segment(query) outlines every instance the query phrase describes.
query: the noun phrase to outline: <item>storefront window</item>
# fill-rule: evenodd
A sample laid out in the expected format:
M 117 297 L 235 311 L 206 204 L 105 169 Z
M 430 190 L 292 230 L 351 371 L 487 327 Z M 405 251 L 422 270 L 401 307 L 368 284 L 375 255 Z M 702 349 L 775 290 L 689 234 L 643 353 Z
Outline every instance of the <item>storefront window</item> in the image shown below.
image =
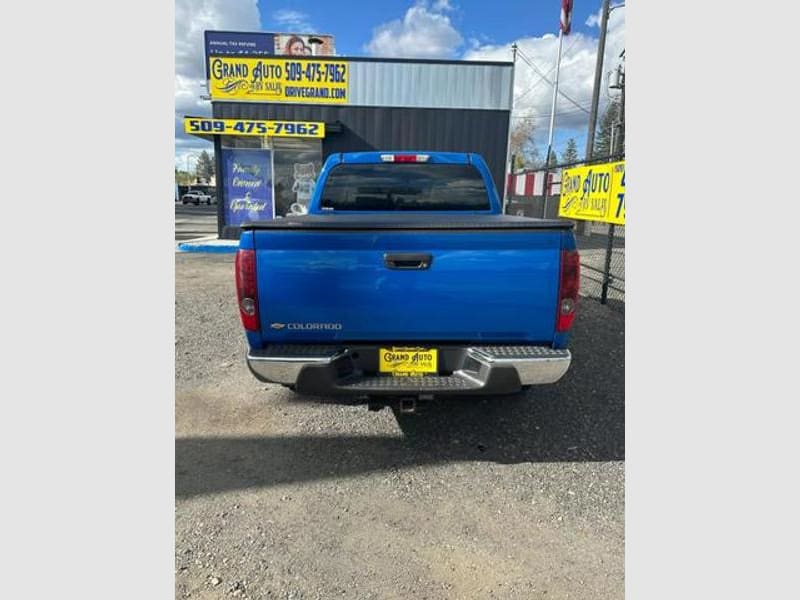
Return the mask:
M 320 139 L 278 138 L 272 138 L 274 175 L 275 208 L 276 216 L 285 216 L 289 214 L 302 214 L 307 211 L 308 205 L 322 165 L 322 144 Z
M 308 205 L 322 165 L 322 143 L 320 139 L 305 139 L 295 138 L 243 136 L 220 136 L 224 157 L 227 149 L 245 149 L 264 150 L 270 161 L 270 177 L 269 204 L 274 203 L 274 216 L 279 218 L 291 214 L 303 214 L 307 211 Z M 231 214 L 225 223 L 232 225 L 240 219 Z M 227 202 L 238 199 L 238 195 L 231 191 Z M 226 185 L 232 185 L 229 174 L 226 173 Z M 242 201 L 232 207 L 240 207 Z
M 239 136 L 221 135 L 221 143 L 223 148 L 261 148 L 266 149 L 270 148 L 269 142 L 269 138 L 254 136 Z

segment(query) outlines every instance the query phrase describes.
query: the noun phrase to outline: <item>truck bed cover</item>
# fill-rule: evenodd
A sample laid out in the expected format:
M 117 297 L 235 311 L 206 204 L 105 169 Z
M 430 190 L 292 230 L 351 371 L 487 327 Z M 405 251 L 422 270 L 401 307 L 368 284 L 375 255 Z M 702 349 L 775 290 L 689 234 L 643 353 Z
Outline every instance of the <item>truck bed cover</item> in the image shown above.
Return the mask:
M 540 230 L 568 230 L 574 228 L 574 223 L 568 220 L 552 219 L 540 219 L 508 215 L 467 214 L 461 215 L 434 213 L 394 214 L 345 214 L 339 212 L 329 215 L 298 215 L 274 220 L 250 222 L 242 225 L 242 230 L 335 230 L 339 231 L 364 230 Z

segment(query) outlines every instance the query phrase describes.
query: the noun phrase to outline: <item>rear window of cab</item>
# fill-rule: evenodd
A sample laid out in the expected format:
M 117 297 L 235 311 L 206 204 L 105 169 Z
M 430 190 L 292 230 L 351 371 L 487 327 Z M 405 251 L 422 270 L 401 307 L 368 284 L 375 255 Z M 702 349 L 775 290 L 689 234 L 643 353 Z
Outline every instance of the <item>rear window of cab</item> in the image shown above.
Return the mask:
M 347 211 L 477 211 L 490 209 L 488 191 L 479 171 L 473 165 L 401 163 L 385 164 L 340 164 L 332 169 L 325 182 L 321 197 L 321 208 L 326 210 Z

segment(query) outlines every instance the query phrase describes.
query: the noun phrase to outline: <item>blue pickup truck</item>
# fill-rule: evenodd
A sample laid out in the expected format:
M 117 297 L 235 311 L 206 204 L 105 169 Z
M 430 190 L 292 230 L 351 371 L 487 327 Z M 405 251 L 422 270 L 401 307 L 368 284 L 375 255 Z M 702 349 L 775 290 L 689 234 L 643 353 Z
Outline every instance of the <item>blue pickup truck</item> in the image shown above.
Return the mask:
M 504 215 L 487 165 L 479 155 L 467 153 L 385 151 L 330 155 L 322 169 L 306 215 L 244 224 L 234 267 L 239 307 L 249 346 L 247 362 L 252 374 L 261 381 L 281 384 L 304 394 L 356 396 L 373 403 L 400 400 L 401 409 L 413 411 L 417 400 L 443 395 L 512 394 L 533 385 L 557 382 L 570 366 L 569 333 L 575 315 L 579 280 L 579 262 L 571 222 Z

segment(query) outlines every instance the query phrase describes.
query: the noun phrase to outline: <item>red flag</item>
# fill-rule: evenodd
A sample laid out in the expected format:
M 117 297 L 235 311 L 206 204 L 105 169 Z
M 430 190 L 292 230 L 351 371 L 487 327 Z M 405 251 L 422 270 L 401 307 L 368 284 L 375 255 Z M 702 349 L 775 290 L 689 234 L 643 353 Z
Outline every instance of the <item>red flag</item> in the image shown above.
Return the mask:
M 563 35 L 569 35 L 571 28 L 571 17 L 573 6 L 573 0 L 561 0 L 560 28 Z

